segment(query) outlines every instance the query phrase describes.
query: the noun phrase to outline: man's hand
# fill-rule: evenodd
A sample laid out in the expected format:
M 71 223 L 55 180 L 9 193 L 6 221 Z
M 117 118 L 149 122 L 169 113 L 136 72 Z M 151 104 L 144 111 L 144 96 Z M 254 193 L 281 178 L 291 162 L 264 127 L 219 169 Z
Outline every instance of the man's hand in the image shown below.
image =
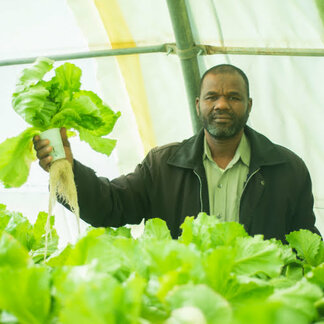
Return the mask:
M 49 140 L 41 140 L 39 136 L 37 135 L 33 137 L 34 148 L 37 153 L 37 158 L 39 159 L 39 163 L 42 168 L 46 171 L 48 171 L 53 158 L 49 154 L 53 149 L 53 148 L 50 144 Z M 65 152 L 66 158 L 72 165 L 73 167 L 73 157 L 69 141 L 68 141 L 65 128 L 61 128 L 60 131 L 64 148 Z

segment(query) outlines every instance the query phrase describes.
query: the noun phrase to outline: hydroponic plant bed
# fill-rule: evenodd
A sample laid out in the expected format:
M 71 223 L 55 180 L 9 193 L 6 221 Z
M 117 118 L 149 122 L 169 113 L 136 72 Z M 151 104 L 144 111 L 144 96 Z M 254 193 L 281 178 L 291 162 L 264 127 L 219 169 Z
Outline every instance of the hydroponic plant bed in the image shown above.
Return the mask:
M 211 216 L 201 213 L 197 218 L 187 217 L 182 227 L 183 232 L 179 240 L 172 240 L 166 225 L 161 219 L 152 219 L 146 222 L 143 235 L 136 239 L 132 238 L 130 228 L 90 228 L 74 245 L 69 244 L 61 251 L 57 250 L 58 237 L 51 218 L 51 232 L 46 260 L 44 260 L 44 242 L 46 213 L 40 212 L 34 226 L 20 213 L 8 211 L 4 205 L 0 205 L 0 323 L 36 324 L 41 323 L 97 323 L 157 323 L 174 324 L 178 323 L 247 324 L 289 324 L 324 323 L 324 244 L 319 236 L 306 230 L 291 233 L 287 236 L 288 246 L 276 240 L 264 240 L 262 236 L 249 237 L 239 223 L 221 223 Z

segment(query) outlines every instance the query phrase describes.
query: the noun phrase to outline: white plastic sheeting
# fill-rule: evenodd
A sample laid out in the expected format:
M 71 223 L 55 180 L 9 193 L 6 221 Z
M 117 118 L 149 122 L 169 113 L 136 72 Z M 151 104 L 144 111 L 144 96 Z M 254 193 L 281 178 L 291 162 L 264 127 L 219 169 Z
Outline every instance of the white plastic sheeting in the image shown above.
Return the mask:
M 181 140 L 192 135 L 190 116 L 180 63 L 177 55 L 155 54 L 144 54 L 137 57 L 141 75 L 123 69 L 123 61 L 115 57 L 76 60 L 72 62 L 82 68 L 82 88 L 95 91 L 115 110 L 121 111 L 122 115 L 110 137 L 118 139 L 117 147 L 109 159 L 95 152 L 76 139 L 71 140 L 75 157 L 96 170 L 98 174 L 112 178 L 122 173 L 130 172 L 140 162 L 152 141 L 147 139 L 149 133 L 154 140 L 154 146 Z M 36 56 L 46 56 L 101 49 L 125 47 L 130 44 L 144 46 L 175 42 L 166 0 L 0 0 L 0 60 Z M 198 56 L 201 72 L 215 64 L 231 63 L 243 69 L 249 77 L 253 104 L 249 124 L 276 142 L 293 150 L 305 160 L 312 177 L 318 227 L 324 235 L 324 178 L 322 170 L 324 163 L 323 141 L 324 137 L 324 93 L 322 89 L 324 74 L 324 57 L 225 55 Z M 191 0 L 186 2 L 196 44 L 222 46 L 280 48 L 323 48 L 324 30 L 315 1 L 305 0 L 229 0 L 225 1 L 209 0 Z M 0 202 L 6 204 L 10 210 L 20 210 L 33 221 L 38 211 L 47 209 L 47 197 L 48 175 L 34 162 L 27 184 L 19 188 L 8 189 L 0 188 Z M 11 97 L 19 72 L 26 66 L 20 65 L 0 66 L 0 141 L 17 134 L 27 126 L 11 107 Z M 73 217 L 61 206 L 56 207 L 56 225 L 64 241 L 75 238 L 75 223 Z M 141 124 L 138 107 L 143 97 L 132 93 L 138 85 L 134 75 L 142 80 L 144 89 L 146 113 L 151 126 L 144 133 Z M 116 10 L 106 17 L 106 7 Z M 123 19 L 117 21 L 118 13 Z

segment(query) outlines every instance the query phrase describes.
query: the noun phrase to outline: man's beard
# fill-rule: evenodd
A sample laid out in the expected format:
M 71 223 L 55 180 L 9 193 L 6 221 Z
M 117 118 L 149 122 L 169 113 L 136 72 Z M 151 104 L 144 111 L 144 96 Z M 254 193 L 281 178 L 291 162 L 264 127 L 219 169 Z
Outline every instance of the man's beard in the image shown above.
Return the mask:
M 203 115 L 200 108 L 200 113 L 199 118 L 202 125 L 213 138 L 218 139 L 228 139 L 233 137 L 237 135 L 244 127 L 249 117 L 249 109 L 246 109 L 246 111 L 243 115 L 239 116 L 233 112 L 229 110 L 223 111 L 213 111 L 207 116 Z M 228 122 L 223 124 L 224 123 L 216 123 L 215 118 L 220 116 L 229 117 L 230 119 L 230 125 L 228 125 Z

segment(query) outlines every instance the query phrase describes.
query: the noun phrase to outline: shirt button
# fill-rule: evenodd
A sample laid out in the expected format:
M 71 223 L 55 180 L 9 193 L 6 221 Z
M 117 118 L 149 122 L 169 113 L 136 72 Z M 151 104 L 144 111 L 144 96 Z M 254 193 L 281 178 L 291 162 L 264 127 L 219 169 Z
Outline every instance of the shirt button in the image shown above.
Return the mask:
M 222 184 L 218 184 L 218 188 L 222 188 Z

